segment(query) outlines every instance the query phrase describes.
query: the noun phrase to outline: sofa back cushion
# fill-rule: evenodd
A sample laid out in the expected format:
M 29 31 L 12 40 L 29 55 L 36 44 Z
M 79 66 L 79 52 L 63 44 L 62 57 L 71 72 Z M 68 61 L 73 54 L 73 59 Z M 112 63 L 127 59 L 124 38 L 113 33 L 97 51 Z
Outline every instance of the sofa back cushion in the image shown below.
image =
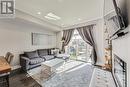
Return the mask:
M 38 51 L 33 51 L 29 52 L 24 52 L 24 53 L 27 57 L 31 59 L 34 58 L 38 58 L 39 56 L 37 52 Z
M 41 49 L 37 51 L 40 57 L 42 57 L 49 54 L 48 52 L 50 51 L 47 49 Z

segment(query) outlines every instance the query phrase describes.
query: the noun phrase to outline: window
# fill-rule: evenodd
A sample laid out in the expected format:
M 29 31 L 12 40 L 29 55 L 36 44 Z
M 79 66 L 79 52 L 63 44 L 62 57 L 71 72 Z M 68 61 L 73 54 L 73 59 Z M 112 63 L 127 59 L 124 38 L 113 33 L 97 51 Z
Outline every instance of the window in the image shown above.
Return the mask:
M 79 34 L 77 30 L 75 30 L 71 40 L 70 42 L 66 48 L 66 52 L 71 55 L 70 58 L 76 60 L 78 60 L 86 62 L 91 62 L 91 58 L 90 55 L 91 57 L 92 47 L 90 45 L 85 42 Z

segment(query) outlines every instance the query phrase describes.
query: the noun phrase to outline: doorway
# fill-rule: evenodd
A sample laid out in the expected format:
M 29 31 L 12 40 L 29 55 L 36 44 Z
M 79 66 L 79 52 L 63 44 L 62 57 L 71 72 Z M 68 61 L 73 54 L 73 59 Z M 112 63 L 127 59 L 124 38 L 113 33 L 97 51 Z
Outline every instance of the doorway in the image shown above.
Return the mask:
M 81 61 L 86 62 L 91 62 L 92 47 L 84 41 L 80 35 L 79 34 L 77 30 L 74 30 L 74 33 L 69 44 L 68 45 L 67 47 L 66 45 L 66 50 L 67 54 L 70 54 L 70 59 Z

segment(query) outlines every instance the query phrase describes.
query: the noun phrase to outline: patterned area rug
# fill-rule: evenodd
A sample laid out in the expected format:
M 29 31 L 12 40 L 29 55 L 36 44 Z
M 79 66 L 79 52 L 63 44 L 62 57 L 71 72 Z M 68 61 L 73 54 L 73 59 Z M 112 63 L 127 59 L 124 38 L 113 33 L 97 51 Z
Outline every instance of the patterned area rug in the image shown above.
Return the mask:
M 48 76 L 45 74 L 43 74 L 42 69 L 42 67 L 40 67 L 33 69 L 29 71 L 28 70 L 28 75 L 32 77 L 35 80 L 43 87 L 89 87 L 90 82 L 93 71 L 93 66 L 87 63 L 84 63 L 84 62 L 69 60 L 71 61 L 66 62 L 61 66 L 60 66 L 56 69 L 57 71 L 53 74 L 49 76 Z

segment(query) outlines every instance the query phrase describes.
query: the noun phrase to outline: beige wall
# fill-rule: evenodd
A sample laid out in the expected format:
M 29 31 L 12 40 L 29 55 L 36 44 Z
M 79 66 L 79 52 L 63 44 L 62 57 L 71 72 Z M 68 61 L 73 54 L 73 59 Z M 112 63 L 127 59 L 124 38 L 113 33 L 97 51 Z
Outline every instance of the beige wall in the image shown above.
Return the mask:
M 47 48 L 51 48 L 51 46 L 48 45 L 44 46 L 32 46 L 31 39 L 31 35 L 32 31 L 34 33 L 41 33 L 45 34 L 54 35 L 56 36 L 56 33 L 51 31 L 49 31 L 49 29 L 45 27 L 43 27 L 34 23 L 29 22 L 21 19 L 15 18 L 17 19 L 6 19 L 0 20 L 0 56 L 2 56 L 6 54 L 6 52 L 11 52 L 15 55 L 14 59 L 12 63 L 13 66 L 19 65 L 19 54 L 23 53 L 25 51 L 31 51 L 37 49 Z M 56 47 L 56 42 L 55 40 L 54 43 L 55 45 L 53 47 Z

